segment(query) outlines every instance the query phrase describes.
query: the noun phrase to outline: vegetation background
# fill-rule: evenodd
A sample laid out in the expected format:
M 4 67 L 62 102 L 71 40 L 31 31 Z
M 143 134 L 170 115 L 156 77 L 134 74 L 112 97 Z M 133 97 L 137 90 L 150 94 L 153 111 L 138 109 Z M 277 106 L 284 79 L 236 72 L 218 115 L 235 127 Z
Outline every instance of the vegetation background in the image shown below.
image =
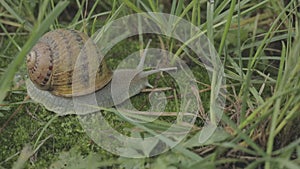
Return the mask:
M 0 168 L 136 168 L 268 168 L 287 168 L 296 169 L 300 168 L 300 125 L 299 121 L 300 105 L 300 43 L 299 30 L 300 4 L 299 0 L 217 0 L 213 1 L 197 0 L 116 0 L 109 1 L 91 0 L 60 1 L 56 0 L 14 0 L 10 1 L 0 0 L 0 138 Z M 202 29 L 210 40 L 214 44 L 223 63 L 227 80 L 225 88 L 228 92 L 224 114 L 219 128 L 208 142 L 200 144 L 197 139 L 203 123 L 204 116 L 208 116 L 210 91 L 215 87 L 211 85 L 199 63 L 184 51 L 179 51 L 179 56 L 187 62 L 199 80 L 199 92 L 201 96 L 204 110 L 186 139 L 176 148 L 158 156 L 142 159 L 132 159 L 116 156 L 102 149 L 87 136 L 79 124 L 75 116 L 66 116 L 57 118 L 54 113 L 47 111 L 44 107 L 33 102 L 27 96 L 25 82 L 27 75 L 24 59 L 27 53 L 40 37 L 47 31 L 59 28 L 77 29 L 90 35 L 107 22 L 126 15 L 140 12 L 162 12 L 182 17 Z M 124 41 L 118 44 L 107 56 L 108 63 L 114 68 L 120 60 L 132 52 L 141 49 L 146 42 L 147 36 L 142 39 L 138 36 L 130 39 L 130 45 Z M 106 116 L 114 127 L 128 134 L 138 127 L 109 112 L 104 112 Z M 153 44 L 168 48 L 176 53 L 182 44 L 161 36 L 161 41 Z M 133 103 L 146 109 L 146 94 L 142 93 L 138 98 L 132 98 Z M 174 117 L 171 113 L 153 123 L 171 124 Z M 164 80 L 151 77 L 151 84 L 164 84 Z M 151 132 L 160 130 L 154 126 L 146 126 Z M 174 104 L 170 103 L 168 112 L 175 111 Z M 169 91 L 168 95 L 175 99 L 174 93 Z

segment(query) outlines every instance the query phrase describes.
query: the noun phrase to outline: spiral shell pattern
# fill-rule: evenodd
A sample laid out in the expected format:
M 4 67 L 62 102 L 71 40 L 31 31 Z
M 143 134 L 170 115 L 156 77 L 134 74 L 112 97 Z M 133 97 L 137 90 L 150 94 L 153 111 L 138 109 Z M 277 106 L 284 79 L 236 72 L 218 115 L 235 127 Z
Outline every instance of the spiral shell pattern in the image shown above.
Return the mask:
M 53 95 L 66 97 L 79 96 L 89 94 L 102 88 L 109 83 L 112 77 L 112 71 L 107 66 L 96 45 L 88 36 L 83 33 L 73 30 L 58 29 L 47 33 L 39 39 L 38 43 L 33 47 L 31 51 L 27 56 L 27 69 L 30 80 L 34 83 L 37 88 L 51 92 Z

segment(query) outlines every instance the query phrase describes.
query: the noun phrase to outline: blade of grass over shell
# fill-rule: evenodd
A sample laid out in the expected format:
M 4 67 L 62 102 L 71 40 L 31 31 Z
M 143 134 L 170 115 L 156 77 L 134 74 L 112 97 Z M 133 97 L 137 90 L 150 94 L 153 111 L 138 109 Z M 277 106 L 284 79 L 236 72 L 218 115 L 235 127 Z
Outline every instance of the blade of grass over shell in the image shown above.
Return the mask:
M 66 1 L 60 1 L 57 5 L 47 16 L 43 22 L 35 26 L 36 27 L 32 30 L 31 35 L 26 43 L 23 47 L 19 54 L 16 57 L 11 63 L 8 67 L 4 74 L 3 74 L 1 78 L 0 91 L 0 104 L 3 101 L 8 91 L 15 73 L 20 65 L 21 65 L 26 55 L 37 41 L 40 36 L 46 31 L 53 22 L 65 8 L 68 4 L 70 2 Z

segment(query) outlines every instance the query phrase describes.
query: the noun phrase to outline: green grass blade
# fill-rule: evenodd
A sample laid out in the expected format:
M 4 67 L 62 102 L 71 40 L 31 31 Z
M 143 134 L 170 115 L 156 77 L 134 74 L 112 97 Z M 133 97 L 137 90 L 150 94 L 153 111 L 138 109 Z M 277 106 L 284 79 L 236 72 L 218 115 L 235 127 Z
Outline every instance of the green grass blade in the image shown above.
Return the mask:
M 227 36 L 231 23 L 232 17 L 234 12 L 234 8 L 236 4 L 236 0 L 232 0 L 231 3 L 229 11 L 229 16 L 228 14 L 227 20 L 224 31 L 224 33 L 223 33 L 220 45 L 218 52 L 219 56 L 221 56 L 223 48 L 225 44 Z
M 3 103 L 2 102 L 6 96 L 7 92 L 8 92 L 15 73 L 23 62 L 26 55 L 27 54 L 38 39 L 49 27 L 53 22 L 65 8 L 68 4 L 70 2 L 66 1 L 62 1 L 57 4 L 57 5 L 47 16 L 45 20 L 39 25 L 36 26 L 28 40 L 23 47 L 21 51 L 16 57 L 10 64 L 2 76 L 0 82 L 1 80 L 0 89 L 0 103 Z
M 24 24 L 24 28 L 29 31 L 32 29 L 32 25 L 31 25 L 19 16 L 19 14 L 18 14 L 14 11 L 15 10 L 11 8 L 9 4 L 7 4 L 4 0 L 0 0 L 0 4 L 11 14 L 12 14 L 19 23 Z
M 122 0 L 128 7 L 138 13 L 144 12 L 142 11 L 144 10 L 142 10 L 132 3 L 131 1 L 127 0 Z

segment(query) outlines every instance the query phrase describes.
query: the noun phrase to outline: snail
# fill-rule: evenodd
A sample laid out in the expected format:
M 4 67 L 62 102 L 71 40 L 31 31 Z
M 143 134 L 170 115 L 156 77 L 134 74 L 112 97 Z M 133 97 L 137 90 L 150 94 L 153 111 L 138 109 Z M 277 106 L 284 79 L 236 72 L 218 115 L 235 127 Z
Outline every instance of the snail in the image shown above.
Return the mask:
M 174 67 L 157 69 L 144 71 L 144 64 L 146 53 L 143 54 L 138 65 L 135 69 L 122 69 L 113 71 L 109 68 L 96 45 L 86 34 L 75 30 L 61 29 L 57 29 L 47 33 L 41 37 L 37 43 L 27 55 L 26 62 L 29 79 L 26 81 L 28 94 L 33 100 L 42 104 L 49 110 L 61 115 L 74 114 L 85 114 L 94 112 L 100 109 L 86 105 L 94 95 L 98 106 L 108 108 L 122 103 L 138 93 L 144 88 L 151 85 L 148 82 L 148 76 L 152 74 L 175 69 Z M 80 103 L 74 103 L 74 99 Z M 112 84 L 113 78 L 116 82 Z M 113 95 L 118 97 L 113 97 Z

